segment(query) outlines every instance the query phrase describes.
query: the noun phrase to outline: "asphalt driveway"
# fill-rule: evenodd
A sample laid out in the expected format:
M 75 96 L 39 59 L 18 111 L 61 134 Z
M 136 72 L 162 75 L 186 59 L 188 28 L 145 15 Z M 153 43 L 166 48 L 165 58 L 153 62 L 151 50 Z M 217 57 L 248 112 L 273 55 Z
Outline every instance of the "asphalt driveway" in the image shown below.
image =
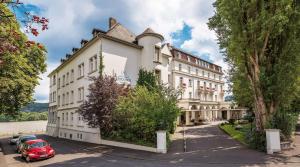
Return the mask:
M 295 162 L 283 163 L 284 159 L 277 157 L 272 157 L 268 156 L 264 153 L 249 149 L 229 137 L 225 134 L 215 125 L 206 125 L 194 127 L 186 128 L 187 146 L 186 153 L 183 149 L 183 141 L 179 134 L 178 138 L 172 144 L 167 154 L 159 154 L 112 147 L 69 140 L 65 139 L 55 138 L 44 135 L 38 135 L 38 137 L 47 140 L 54 148 L 57 154 L 54 158 L 30 163 L 26 163 L 14 150 L 14 146 L 10 146 L 7 142 L 7 138 L 1 138 L 0 142 L 4 156 L 0 154 L 0 167 L 34 167 L 38 166 L 49 167 L 62 167 L 60 166 L 75 167 L 97 167 L 101 166 L 110 167 L 131 166 L 129 167 L 139 166 L 148 167 L 153 166 L 157 167 L 176 166 L 202 166 L 206 167 L 215 166 L 229 167 L 238 166 L 300 166 L 300 163 Z

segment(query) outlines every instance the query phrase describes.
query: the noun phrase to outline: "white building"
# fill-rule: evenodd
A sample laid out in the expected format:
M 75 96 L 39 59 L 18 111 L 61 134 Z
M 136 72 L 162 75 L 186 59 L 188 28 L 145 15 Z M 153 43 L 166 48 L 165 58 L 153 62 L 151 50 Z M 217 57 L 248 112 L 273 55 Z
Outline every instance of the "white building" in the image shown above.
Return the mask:
M 211 63 L 207 62 L 167 44 L 163 44 L 164 40 L 163 36 L 148 28 L 141 34 L 137 36 L 124 27 L 114 19 L 110 17 L 109 22 L 109 30 L 105 31 L 97 29 L 92 29 L 93 38 L 89 40 L 81 40 L 81 48 L 72 48 L 72 54 L 67 54 L 65 59 L 61 59 L 61 64 L 49 74 L 50 82 L 49 109 L 49 116 L 47 128 L 47 133 L 52 136 L 77 140 L 81 140 L 94 143 L 100 143 L 100 138 L 99 129 L 88 127 L 76 110 L 85 99 L 88 94 L 89 77 L 99 75 L 99 57 L 101 52 L 103 57 L 104 67 L 104 73 L 110 75 L 116 75 L 119 83 L 128 83 L 133 86 L 136 84 L 139 69 L 143 68 L 150 71 L 154 71 L 161 82 L 177 88 L 184 88 L 182 96 L 178 105 L 183 108 L 184 114 L 177 120 L 186 124 L 192 124 L 201 120 L 208 121 L 219 119 L 227 119 L 235 115 L 233 111 L 229 109 L 229 104 L 223 102 L 224 94 L 222 76 L 223 75 L 221 67 Z M 238 109 L 237 115 L 241 118 L 241 113 Z

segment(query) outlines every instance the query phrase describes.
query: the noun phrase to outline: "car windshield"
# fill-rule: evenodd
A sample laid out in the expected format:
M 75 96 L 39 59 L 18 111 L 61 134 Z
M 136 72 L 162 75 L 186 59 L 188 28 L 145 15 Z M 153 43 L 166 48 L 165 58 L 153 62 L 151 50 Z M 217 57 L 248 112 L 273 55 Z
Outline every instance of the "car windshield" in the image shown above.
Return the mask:
M 34 143 L 30 145 L 29 144 L 29 148 L 38 148 L 46 146 L 48 144 L 45 142 L 37 142 L 35 143 Z
M 35 137 L 28 137 L 21 140 L 22 143 L 30 140 L 35 140 L 37 138 Z
M 13 139 L 19 138 L 19 136 L 13 136 Z

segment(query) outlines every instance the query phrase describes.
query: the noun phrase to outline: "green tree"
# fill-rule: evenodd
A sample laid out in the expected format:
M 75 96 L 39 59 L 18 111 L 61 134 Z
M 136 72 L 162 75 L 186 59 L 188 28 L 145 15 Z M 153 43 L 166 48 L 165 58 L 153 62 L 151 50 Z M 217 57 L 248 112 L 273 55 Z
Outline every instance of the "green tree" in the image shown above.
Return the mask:
M 180 108 L 178 108 L 176 103 L 178 95 L 175 90 L 170 90 L 169 88 L 165 88 L 164 91 L 151 91 L 145 86 L 137 86 L 134 90 L 130 91 L 129 96 L 124 96 L 120 98 L 116 108 L 113 113 L 114 121 L 114 132 L 121 135 L 124 138 L 131 141 L 135 141 L 136 139 L 144 141 L 150 141 L 155 144 L 156 138 L 156 130 L 165 130 L 170 133 L 174 132 L 175 126 L 175 122 L 180 112 Z
M 278 109 L 281 106 L 289 105 L 299 91 L 299 86 L 300 42 L 300 17 L 299 10 L 300 4 L 299 0 L 279 0 L 273 1 L 253 0 L 249 1 L 239 0 L 217 0 L 214 4 L 216 10 L 215 15 L 208 21 L 209 28 L 215 30 L 218 38 L 220 47 L 228 62 L 239 72 L 245 72 L 245 79 L 248 83 L 253 95 L 252 100 L 255 115 L 256 131 L 263 131 L 267 122 Z
M 148 90 L 152 90 L 156 88 L 157 88 L 157 82 L 156 77 L 154 73 L 155 72 L 149 71 L 148 71 L 144 69 L 140 68 L 142 69 L 139 69 L 137 84 L 139 86 L 144 86 L 148 88 Z
M 0 21 L 0 38 L 6 37 L 5 42 L 10 46 L 17 48 L 12 52 L 8 49 L 1 49 L 0 59 L 2 62 L 0 65 L 0 114 L 3 113 L 12 115 L 16 115 L 21 108 L 33 100 L 32 95 L 33 95 L 35 86 L 38 85 L 39 74 L 45 72 L 46 68 L 45 62 L 46 58 L 45 54 L 46 52 L 45 48 L 41 44 L 37 44 L 31 41 L 28 41 L 27 37 L 20 31 L 20 27 L 17 21 L 13 16 L 7 21 Z M 5 4 L 0 4 L 0 11 L 5 15 L 11 16 L 12 14 Z M 10 35 L 10 33 L 15 33 L 18 35 Z
M 121 95 L 123 90 L 123 86 L 116 83 L 116 78 L 109 76 L 100 76 L 98 77 L 91 77 L 92 84 L 90 84 L 89 89 L 89 93 L 87 101 L 84 101 L 82 105 L 79 107 L 78 111 L 83 117 L 87 121 L 88 125 L 92 127 L 101 129 L 101 134 L 106 135 L 110 133 L 112 128 L 112 113 L 116 106 L 119 95 Z

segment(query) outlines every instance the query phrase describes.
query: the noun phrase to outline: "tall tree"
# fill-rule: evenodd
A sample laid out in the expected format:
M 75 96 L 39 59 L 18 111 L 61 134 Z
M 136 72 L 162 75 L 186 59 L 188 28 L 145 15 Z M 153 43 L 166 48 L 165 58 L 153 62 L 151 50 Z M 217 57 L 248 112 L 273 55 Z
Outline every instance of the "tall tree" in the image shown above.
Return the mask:
M 45 54 L 46 52 L 45 48 L 40 44 L 28 40 L 24 33 L 20 32 L 20 27 L 16 19 L 12 13 L 5 4 L 0 3 L 0 7 L 1 15 L 8 16 L 12 16 L 8 21 L 4 21 L 0 19 L 0 38 L 5 38 L 5 40 L 0 40 L 0 59 L 2 62 L 0 65 L 0 114 L 3 113 L 11 115 L 16 115 L 22 106 L 26 105 L 33 100 L 32 97 L 34 90 L 35 86 L 38 85 L 39 74 L 46 71 L 46 66 L 45 62 L 46 58 Z M 7 46 L 12 49 L 2 48 L 1 46 Z M 14 35 L 10 35 L 10 33 L 14 33 Z
M 213 4 L 216 9 L 215 15 L 208 21 L 209 28 L 215 30 L 218 38 L 220 47 L 229 63 L 239 72 L 245 72 L 245 81 L 249 82 L 249 87 L 253 94 L 252 100 L 254 108 L 256 127 L 258 131 L 264 130 L 267 121 L 278 108 L 280 106 L 289 105 L 299 91 L 299 84 L 300 44 L 300 4 L 299 0 L 278 0 L 274 1 L 256 0 L 247 1 L 241 0 L 218 0 Z
M 117 85 L 116 78 L 109 76 L 103 75 L 105 76 L 93 77 L 91 79 L 92 83 L 89 87 L 89 94 L 87 97 L 88 99 L 79 107 L 78 111 L 83 117 L 87 121 L 88 125 L 92 127 L 101 129 L 100 134 L 105 135 L 111 132 L 112 128 L 112 113 L 116 106 L 119 95 L 124 95 L 126 90 L 123 89 L 123 85 Z

